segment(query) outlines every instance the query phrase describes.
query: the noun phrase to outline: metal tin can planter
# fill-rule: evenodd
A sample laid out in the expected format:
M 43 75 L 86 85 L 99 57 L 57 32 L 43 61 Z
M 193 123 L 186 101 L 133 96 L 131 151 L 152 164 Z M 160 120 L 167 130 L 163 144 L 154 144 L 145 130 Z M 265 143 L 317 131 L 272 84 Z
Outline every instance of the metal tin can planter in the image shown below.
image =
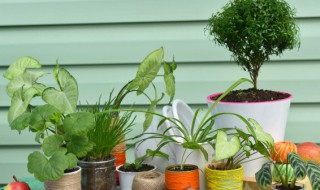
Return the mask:
M 198 190 L 200 189 L 199 176 L 199 170 L 198 166 L 189 164 L 184 164 L 183 166 L 183 170 L 179 169 L 182 165 L 175 165 L 169 166 L 166 168 L 165 175 L 165 185 L 167 190 L 180 190 L 189 189 Z
M 79 167 L 74 168 L 76 169 L 75 171 L 67 173 L 64 174 L 63 177 L 58 180 L 52 181 L 46 181 L 44 184 L 46 190 L 81 190 L 81 168 Z
M 208 190 L 222 190 L 229 189 L 238 190 L 242 190 L 243 186 L 243 171 L 244 173 L 243 166 L 239 168 L 231 170 L 220 170 L 212 169 L 207 166 L 205 170 L 206 170 L 206 174 L 207 184 Z
M 105 161 L 93 162 L 88 162 L 79 160 L 78 163 L 80 167 L 81 165 L 82 171 L 82 179 L 81 183 L 82 189 L 89 190 L 116 190 L 116 175 L 115 156 L 110 159 Z

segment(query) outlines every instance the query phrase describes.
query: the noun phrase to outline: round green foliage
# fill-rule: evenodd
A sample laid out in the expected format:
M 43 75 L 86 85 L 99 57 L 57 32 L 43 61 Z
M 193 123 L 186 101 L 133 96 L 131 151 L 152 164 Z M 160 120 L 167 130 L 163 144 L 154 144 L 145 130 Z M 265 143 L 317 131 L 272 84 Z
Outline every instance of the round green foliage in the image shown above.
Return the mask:
M 286 175 L 288 180 L 289 181 L 293 181 L 295 178 L 294 170 L 290 164 L 276 164 L 279 170 L 278 172 L 275 168 L 272 171 L 272 176 L 274 181 L 279 182 L 281 182 L 281 177 L 279 176 L 282 176 L 284 180 L 285 178 L 286 180 Z
M 213 14 L 206 29 L 213 38 L 213 41 L 222 46 L 225 46 L 228 50 L 232 52 L 235 60 L 244 70 L 248 71 L 256 87 L 256 81 L 260 68 L 264 62 L 269 60 L 269 56 L 274 54 L 278 55 L 282 54 L 285 49 L 292 49 L 300 44 L 299 37 L 299 28 L 295 22 L 294 16 L 296 11 L 288 5 L 284 0 L 233 0 L 223 7 L 221 12 Z

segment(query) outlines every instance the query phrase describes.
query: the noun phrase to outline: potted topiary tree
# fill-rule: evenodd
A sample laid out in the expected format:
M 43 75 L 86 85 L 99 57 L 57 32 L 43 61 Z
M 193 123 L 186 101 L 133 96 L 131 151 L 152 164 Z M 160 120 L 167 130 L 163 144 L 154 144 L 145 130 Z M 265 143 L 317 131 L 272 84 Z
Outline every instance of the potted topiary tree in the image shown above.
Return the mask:
M 280 55 L 287 49 L 292 49 L 300 46 L 299 37 L 299 29 L 294 19 L 295 11 L 288 3 L 283 0 L 232 0 L 221 9 L 223 10 L 212 15 L 206 28 L 209 34 L 217 44 L 225 47 L 232 52 L 235 62 L 248 72 L 253 83 L 253 88 L 245 90 L 237 90 L 232 92 L 215 107 L 212 113 L 227 112 L 237 113 L 247 118 L 254 118 L 260 123 L 264 130 L 272 135 L 276 141 L 280 141 L 284 139 L 285 127 L 290 104 L 292 97 L 289 93 L 258 89 L 258 78 L 260 70 L 263 64 L 270 60 L 270 55 Z M 215 125 L 219 127 L 228 125 L 241 127 L 245 130 L 245 127 L 228 116 L 217 118 Z M 264 160 L 254 162 L 250 162 L 250 166 L 245 164 L 245 177 L 253 177 L 257 168 L 260 168 Z M 214 102 L 221 93 L 217 93 L 208 96 L 207 99 L 209 106 Z M 228 120 L 228 124 L 224 123 Z

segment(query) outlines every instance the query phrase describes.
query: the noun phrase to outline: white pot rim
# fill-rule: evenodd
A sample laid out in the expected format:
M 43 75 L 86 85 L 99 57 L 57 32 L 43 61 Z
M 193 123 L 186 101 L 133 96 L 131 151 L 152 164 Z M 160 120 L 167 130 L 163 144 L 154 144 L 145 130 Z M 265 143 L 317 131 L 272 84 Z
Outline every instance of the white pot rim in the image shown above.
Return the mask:
M 251 104 L 267 104 L 279 102 L 288 101 L 292 99 L 293 97 L 293 95 L 289 93 L 286 92 L 274 91 L 277 92 L 284 94 L 289 94 L 289 97 L 283 99 L 270 101 L 256 102 L 226 102 L 220 101 L 219 104 L 234 105 L 238 105 Z M 215 101 L 210 98 L 218 96 L 222 94 L 223 94 L 223 92 L 219 92 L 219 93 L 212 94 L 208 96 L 207 97 L 207 102 L 209 102 L 214 103 Z

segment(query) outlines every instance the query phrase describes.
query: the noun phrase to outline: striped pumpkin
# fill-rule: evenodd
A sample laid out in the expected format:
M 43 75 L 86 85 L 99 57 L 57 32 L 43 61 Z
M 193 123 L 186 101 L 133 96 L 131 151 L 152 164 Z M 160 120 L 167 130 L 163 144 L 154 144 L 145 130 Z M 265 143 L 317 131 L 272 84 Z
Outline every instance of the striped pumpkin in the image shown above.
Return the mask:
M 297 152 L 297 146 L 293 143 L 289 141 L 281 141 L 274 144 L 274 150 L 271 150 L 271 159 L 273 160 L 277 163 L 282 163 L 284 164 L 288 163 L 287 158 L 288 154 L 292 152 L 298 153 Z
M 276 168 L 273 168 L 272 173 L 273 180 L 277 182 L 281 182 L 281 179 L 280 175 L 281 176 L 285 179 L 286 179 L 286 175 L 287 175 L 288 179 L 288 181 L 293 181 L 295 178 L 294 170 L 290 164 L 276 164 L 277 168 L 278 167 L 279 171 L 279 173 L 276 169 Z M 286 170 L 288 170 L 287 173 L 286 172 Z M 287 168 L 288 166 L 288 169 Z

